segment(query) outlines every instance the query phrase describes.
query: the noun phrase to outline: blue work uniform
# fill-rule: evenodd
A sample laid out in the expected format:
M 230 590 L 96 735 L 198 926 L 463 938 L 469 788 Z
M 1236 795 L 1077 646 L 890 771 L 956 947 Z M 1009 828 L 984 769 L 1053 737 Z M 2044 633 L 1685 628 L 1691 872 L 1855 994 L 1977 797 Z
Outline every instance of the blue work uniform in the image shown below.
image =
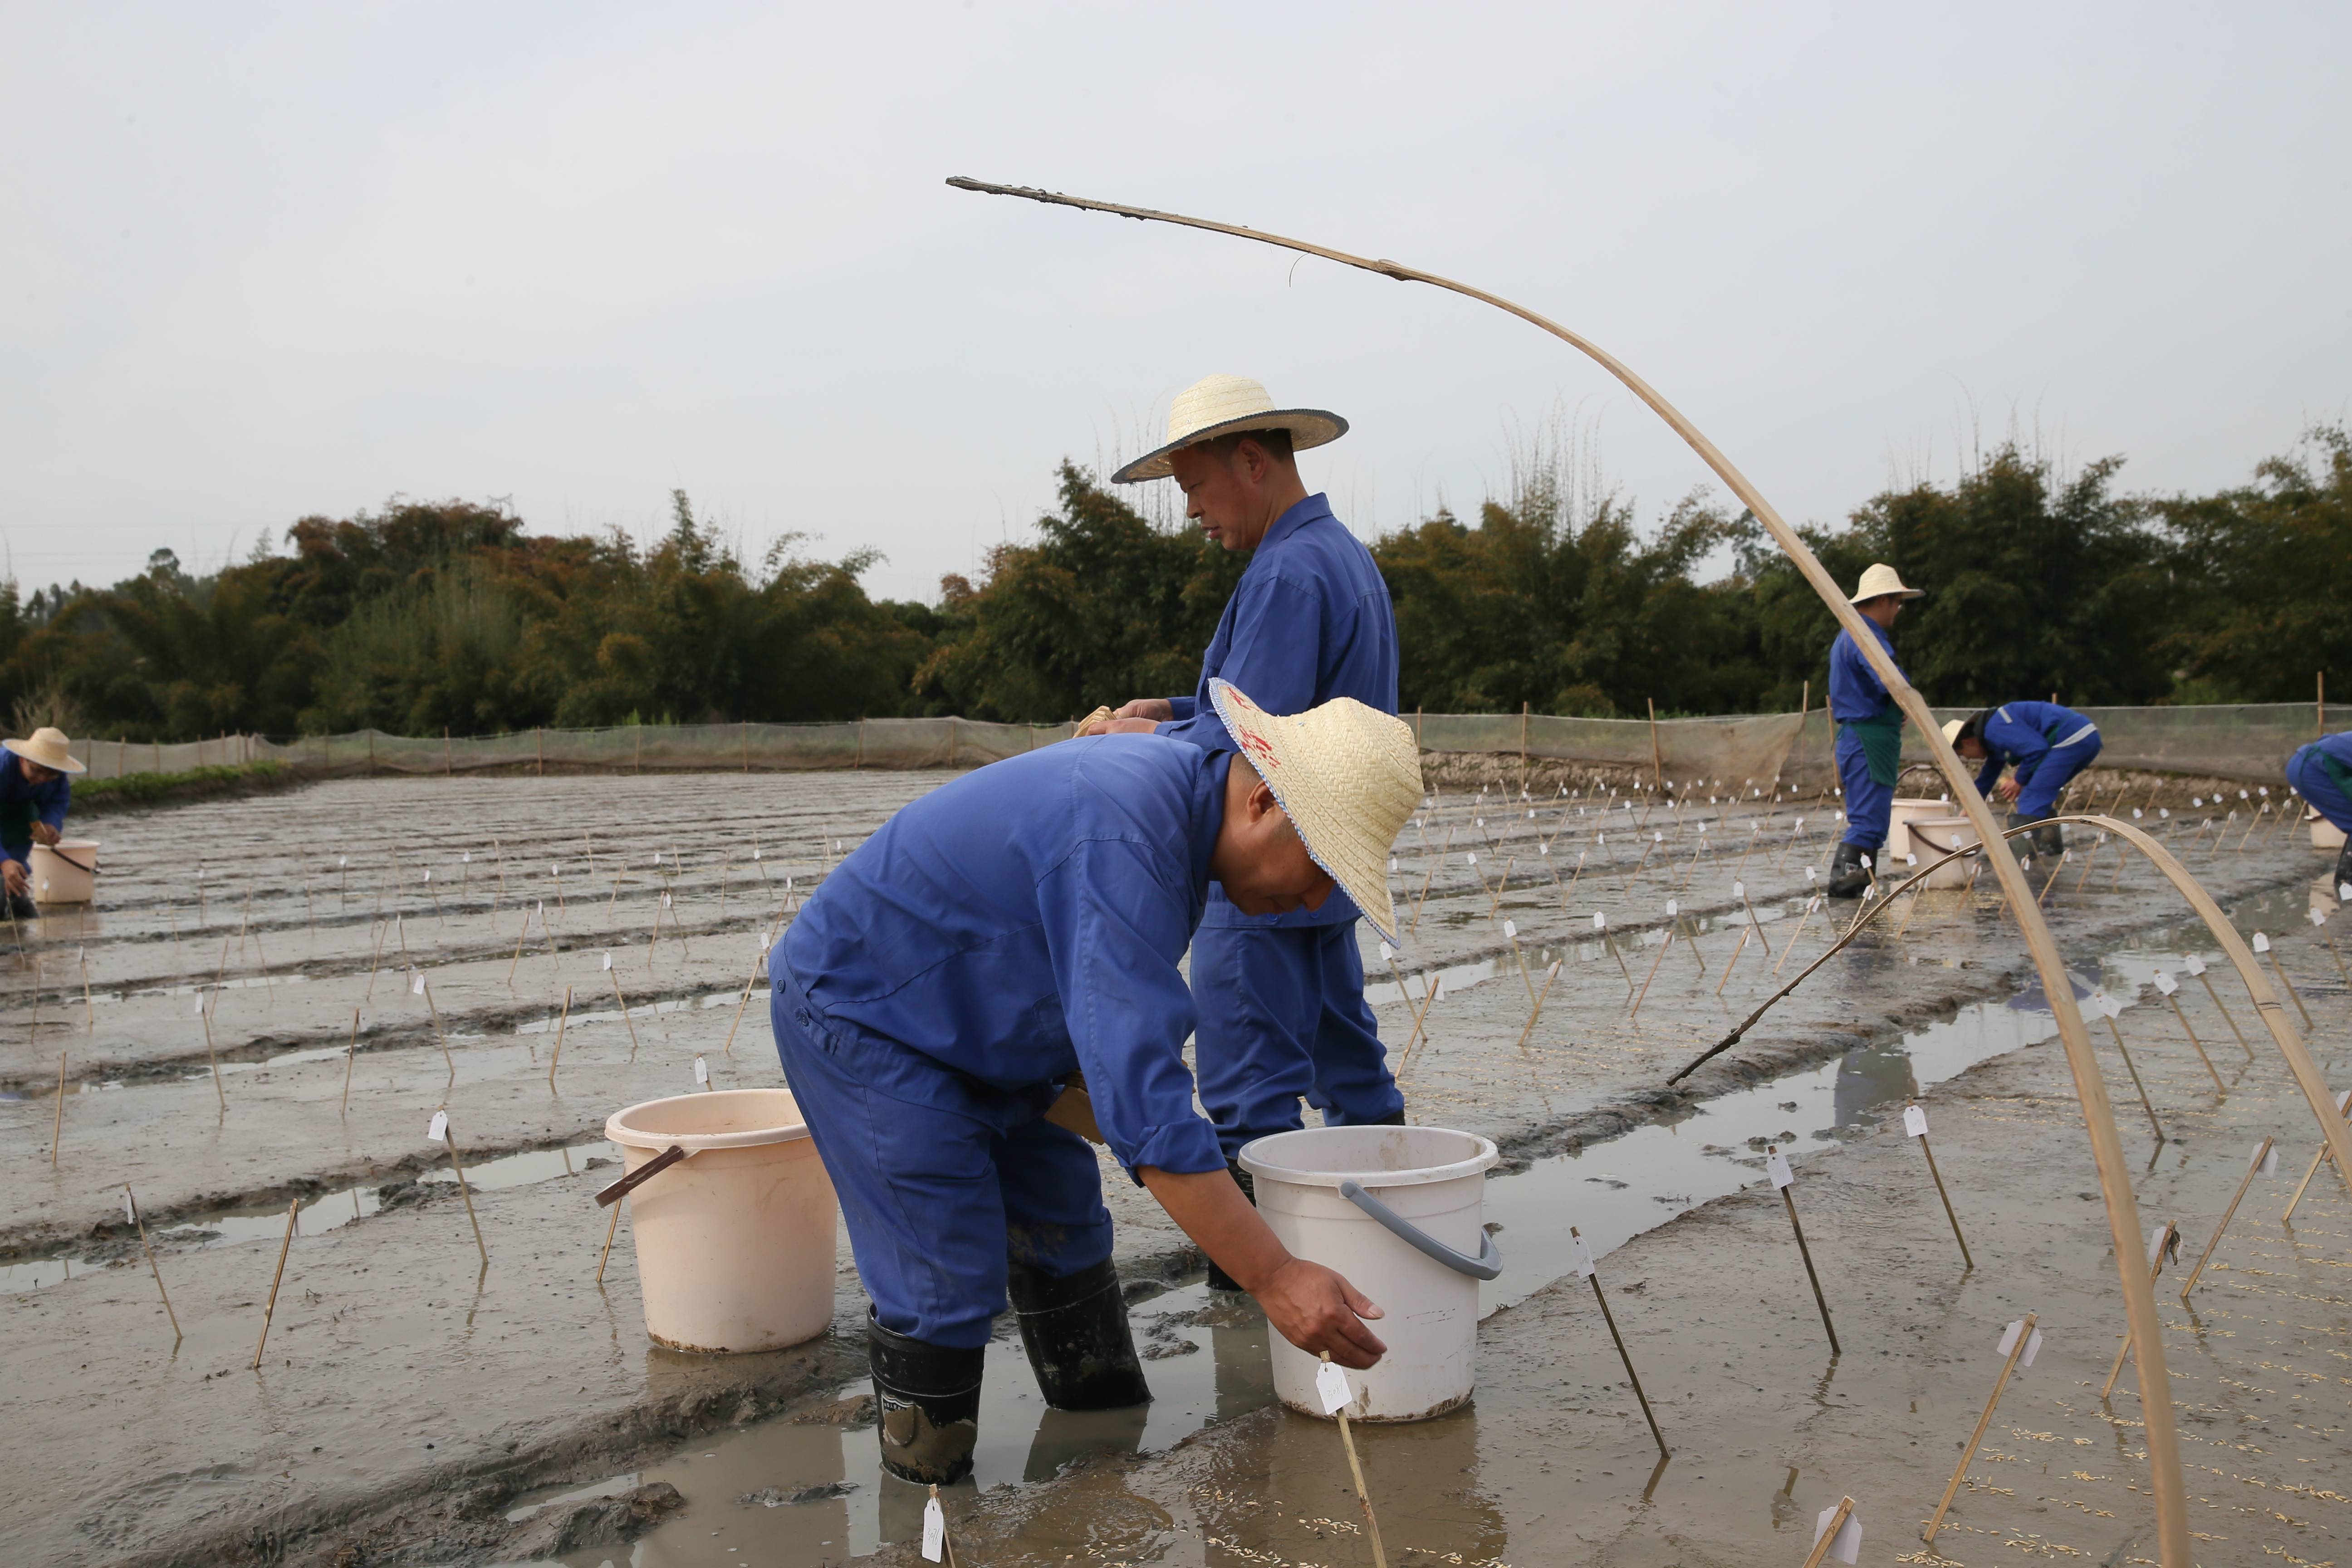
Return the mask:
M 1084 1140 L 1042 1117 L 1072 1077 L 1082 1072 L 1102 1136 L 1122 1165 L 1196 1173 L 1225 1166 L 1213 1127 L 1198 1113 L 1181 1052 L 1194 1013 L 1179 965 L 1205 905 L 1231 755 L 1141 734 L 1077 740 L 1000 762 L 959 778 L 902 809 L 828 875 L 771 952 L 772 1022 L 783 1069 L 839 1197 L 860 1274 L 882 1326 L 934 1346 L 982 1346 L 1004 1301 L 1008 1257 L 1058 1279 L 1107 1259 L 1113 1241 L 1095 1156 Z
M 2048 816 L 2068 783 L 2097 756 L 2103 746 L 2095 724 L 2080 713 L 2052 702 L 2026 700 L 2004 704 L 1988 711 L 1979 734 L 1987 753 L 1976 781 L 1980 795 L 1989 795 L 2005 767 L 2013 767 L 2020 791 L 2014 808 L 2020 819 L 2035 820 Z
M 1829 710 L 1839 729 L 1834 752 L 1847 819 L 1842 840 L 1875 856 L 1889 832 L 1895 785 L 1898 773 L 1902 713 L 1851 636 L 1841 629 L 1830 650 Z M 1864 622 L 1892 660 L 1895 650 L 1888 632 L 1874 621 Z
M 2327 735 L 2295 751 L 2285 767 L 2285 777 L 2301 796 L 2334 826 L 2352 836 L 2352 731 Z
M 20 760 L 14 752 L 0 752 L 0 856 L 26 867 L 29 875 L 29 858 L 32 842 L 31 825 L 37 820 L 61 833 L 68 810 L 71 792 L 68 776 L 60 772 L 38 785 L 26 780 Z
M 1365 997 L 1355 904 L 1336 889 L 1319 910 L 1262 917 L 1244 915 L 1214 889 L 1192 948 L 1191 975 L 1198 1022 L 1195 1053 L 1201 1096 L 1229 1158 L 1252 1139 L 1300 1127 L 1302 1096 L 1323 1111 L 1328 1124 L 1376 1123 L 1399 1116 L 1403 1106 Z M 1267 529 L 1226 606 L 1206 652 L 1196 695 L 1169 699 L 1175 715 L 1158 732 L 1211 748 L 1231 744 L 1208 697 L 1211 679 L 1229 680 L 1269 713 L 1295 713 L 1345 696 L 1389 715 L 1397 712 L 1398 637 L 1388 589 L 1368 549 L 1336 519 L 1320 492 L 1292 505 Z

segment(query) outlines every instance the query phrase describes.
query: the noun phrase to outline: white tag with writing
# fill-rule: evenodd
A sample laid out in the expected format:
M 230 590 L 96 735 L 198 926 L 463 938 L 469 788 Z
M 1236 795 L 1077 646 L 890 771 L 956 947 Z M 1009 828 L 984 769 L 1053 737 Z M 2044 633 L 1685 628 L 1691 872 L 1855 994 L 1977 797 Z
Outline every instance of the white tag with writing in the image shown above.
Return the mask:
M 347 867 L 348 863 L 347 857 L 339 856 L 338 861 L 339 868 Z M 201 877 L 201 871 L 197 874 Z
M 1507 919 L 1504 921 L 1504 930 L 1507 939 L 1516 939 L 1517 934 L 1517 928 L 1514 921 Z
M 2270 951 L 2271 944 L 2267 934 L 2259 931 L 2253 933 L 2251 945 L 2255 952 L 2266 952 Z
M 605 951 L 603 955 L 602 968 L 608 971 L 613 967 L 612 961 L 612 956 L 609 951 Z
M 1469 866 L 1475 867 L 1477 863 L 1477 858 L 1475 852 L 1471 852 L 1466 855 L 1466 861 Z
M 1817 880 L 1814 868 L 1809 865 L 1805 868 L 1806 879 L 1809 885 Z
M 1317 1390 L 1326 1414 L 1336 1415 L 1349 1405 L 1353 1397 L 1343 1369 L 1335 1363 L 1323 1362 L 1318 1368 L 1317 1377 Z
M 2023 1349 L 2018 1359 L 2018 1365 L 2021 1368 L 2032 1365 L 2042 1345 L 2042 1333 L 2037 1326 L 2027 1339 Z M 2011 1322 L 1997 1349 L 1997 1352 L 2006 1357 L 2015 1347 L 2018 1338 L 2024 1326 L 2021 1319 Z
M 2169 1227 L 2165 1226 L 2158 1226 L 2152 1229 L 2147 1249 L 2147 1262 L 2151 1268 L 2156 1264 L 2163 1250 Z
M 1392 963 L 1395 956 L 1394 951 L 1391 944 L 1384 941 L 1380 943 L 1379 949 L 1383 963 Z
M 1784 1189 L 1793 1184 L 1793 1173 L 1785 1155 L 1776 1148 L 1768 1152 L 1767 1172 L 1776 1189 Z
M 2278 1163 L 2277 1152 L 2274 1145 L 2267 1148 L 2258 1144 L 2250 1158 L 2250 1165 L 2259 1176 L 2269 1177 L 2276 1174 Z
M 1606 929 L 1607 921 L 1605 912 L 1596 911 L 1593 917 L 1593 926 L 1596 931 L 1602 931 Z
M 205 999 L 200 993 L 195 999 L 193 1009 L 194 1016 L 202 1016 L 205 1010 Z
M 446 1142 L 448 1120 L 446 1110 L 436 1110 L 430 1120 L 426 1134 L 428 1141 Z
M 1744 882 L 1735 879 L 1733 889 L 1734 898 L 1745 899 Z
M 1922 1137 L 1927 1135 L 1928 1131 L 1927 1121 L 1923 1108 L 1914 1104 L 1906 1106 L 1903 1117 L 1906 1134 L 1911 1137 Z
M 2192 976 L 2200 976 L 2205 973 L 2206 965 L 2200 955 L 2192 953 L 2187 956 L 2185 966 Z
M 2154 983 L 2160 994 L 2168 997 L 2178 990 L 2178 983 L 2168 972 L 2159 970 L 2155 973 Z
M 1596 1267 L 1588 1242 L 1580 1235 L 1571 1238 L 1573 1266 L 1580 1278 L 1591 1279 L 1596 1271 Z
M 2322 909 L 2312 909 L 2307 911 L 2310 921 L 2315 926 L 2324 926 L 2326 919 L 2326 911 Z
M 709 1069 L 704 1058 L 698 1054 L 694 1059 L 694 1077 L 698 1084 L 707 1085 L 709 1080 Z
M 1671 918 L 1678 916 L 1678 900 L 1671 899 L 1666 903 L 1665 911 Z
M 926 1561 L 936 1563 L 942 1561 L 945 1540 L 945 1526 L 942 1507 L 936 1496 L 928 1499 L 924 1508 L 921 1554 Z
M 2105 1017 L 2112 1019 L 2119 1016 L 2121 1009 L 2105 992 L 2095 992 L 2091 999 L 2097 1011 Z
M 1858 1519 L 1849 1511 L 1846 1521 L 1830 1547 L 1828 1555 L 1840 1562 L 1850 1564 L 1857 1563 L 1862 1542 L 1862 1531 Z M 1824 1510 L 1818 1516 L 1814 1542 L 1818 1543 L 1822 1534 L 1826 1532 L 1838 1510 L 1833 1507 Z
M 425 988 L 425 978 L 422 971 L 418 970 L 413 975 L 411 987 L 412 994 L 424 994 Z
M 125 1194 L 126 1216 L 128 1221 L 135 1226 L 139 1218 L 134 1199 L 130 1189 L 126 1186 Z

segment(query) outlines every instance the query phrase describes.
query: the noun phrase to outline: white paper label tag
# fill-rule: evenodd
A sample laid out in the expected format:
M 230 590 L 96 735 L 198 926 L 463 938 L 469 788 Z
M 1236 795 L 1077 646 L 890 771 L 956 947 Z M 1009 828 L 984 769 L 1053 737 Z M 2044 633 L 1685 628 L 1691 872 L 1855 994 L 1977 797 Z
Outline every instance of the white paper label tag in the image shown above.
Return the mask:
M 1336 1415 L 1349 1404 L 1353 1396 L 1344 1372 L 1336 1363 L 1325 1362 L 1318 1366 L 1317 1377 L 1317 1390 L 1326 1414 Z
M 2352 1089 L 2347 1089 L 2338 1094 L 2336 1100 L 2336 1109 L 2340 1116 L 2347 1114 L 2347 1111 L 2352 1111 Z
M 1745 900 L 1744 882 L 1736 879 L 1733 886 L 1734 898 Z
M 941 1504 L 935 1496 L 927 1500 L 924 1510 L 921 1553 L 926 1561 L 937 1563 L 942 1561 L 945 1540 L 945 1524 Z
M 2251 945 L 2255 953 L 2270 952 L 2271 944 L 2266 933 L 2258 931 L 2253 933 Z
M 1466 858 L 1467 864 L 1474 867 L 1477 864 L 1477 858 L 1475 852 L 1467 854 Z
M 694 1079 L 699 1084 L 708 1084 L 709 1077 L 707 1062 L 702 1056 L 698 1055 L 694 1058 Z
M 1850 1512 L 1836 1538 L 1831 1544 L 1828 1555 L 1840 1562 L 1851 1564 L 1857 1563 L 1862 1542 L 1862 1531 L 1858 1519 Z M 1814 1542 L 1818 1543 L 1837 1512 L 1836 1507 L 1822 1510 L 1817 1518 Z
M 1379 949 L 1383 963 L 1392 963 L 1396 953 L 1391 944 L 1386 942 L 1381 942 Z
M 1515 921 L 1507 918 L 1504 923 L 1504 929 L 1507 938 L 1515 939 L 1517 933 Z
M 193 1011 L 195 1016 L 202 1016 L 205 1009 L 205 998 L 200 994 L 194 1001 Z
M 1571 1238 L 1573 1266 L 1580 1278 L 1591 1279 L 1596 1273 L 1596 1267 L 1587 1240 L 1580 1235 Z
M 666 890 L 662 896 L 662 907 L 667 910 L 672 906 L 671 895 Z
M 2188 956 L 2185 966 L 2192 976 L 2200 976 L 2206 972 L 2206 965 L 2200 955 L 2191 953 Z
M 1806 866 L 1805 870 L 1806 879 L 1809 885 L 1817 880 L 1815 869 L 1811 866 Z
M 427 1140 L 435 1142 L 446 1142 L 448 1119 L 446 1110 L 436 1110 L 431 1118 L 426 1133 Z
M 470 852 L 463 852 L 461 855 L 461 863 L 467 864 L 470 864 Z
M 1766 1164 L 1767 1172 L 1776 1189 L 1784 1189 L 1793 1184 L 1793 1173 L 1785 1155 L 1776 1149 L 1769 1152 Z
M 1607 922 L 1605 912 L 1596 911 L 1593 918 L 1594 930 L 1605 930 Z
M 2103 1016 L 2111 1019 L 2117 1017 L 2122 1010 L 2119 1005 L 2104 992 L 2095 993 L 2092 999 L 2095 1007 Z
M 1391 856 L 1388 868 L 1390 875 L 1394 875 L 1398 869 L 1398 858 Z
M 1671 919 L 1678 915 L 1678 900 L 1671 899 L 1666 903 L 1665 911 Z
M 429 883 L 432 873 L 430 868 L 428 868 L 423 871 L 423 879 L 425 882 Z
M 1549 844 L 1547 842 L 1538 844 L 1538 853 L 1540 857 L 1548 857 L 1549 853 Z
M 1928 1131 L 1927 1121 L 1923 1108 L 1915 1104 L 1906 1106 L 1903 1115 L 1904 1128 L 1906 1135 L 1912 1137 L 1925 1137 Z
M 125 1197 L 126 1219 L 135 1226 L 139 1218 L 135 1205 L 135 1201 L 130 1190 L 126 1186 Z
M 2015 1346 L 2025 1324 L 2022 1319 L 2011 1321 L 1997 1347 L 1997 1352 L 2006 1358 Z M 2019 1367 L 2030 1367 L 2037 1355 L 2042 1343 L 2042 1335 L 2038 1326 L 2027 1340 L 2022 1352 L 2018 1356 Z
M 2315 926 L 2324 926 L 2326 919 L 2326 911 L 2320 909 L 2313 909 L 2308 911 L 2308 918 Z
M 2338 884 L 2337 894 L 2340 902 L 2352 903 L 2352 882 L 2347 882 Z
M 347 857 L 342 857 L 339 856 L 338 861 L 339 868 L 347 867 L 348 863 Z M 199 871 L 198 875 L 200 879 L 203 874 Z
M 2275 1175 L 2278 1164 L 2277 1152 L 2274 1145 L 2267 1148 L 2258 1144 L 2250 1158 L 2250 1167 L 2253 1168 L 2258 1175 L 2267 1177 Z
M 412 994 L 424 994 L 425 988 L 425 977 L 420 969 L 413 974 L 411 988 Z
M 611 952 L 607 951 L 603 953 L 602 968 L 608 971 L 613 967 Z
M 2147 1261 L 2151 1268 L 2157 1263 L 2164 1246 L 2168 1227 L 2159 1225 L 2152 1229 L 2147 1249 Z
M 2154 982 L 2160 994 L 2168 997 L 2179 989 L 2178 983 L 2168 972 L 2158 971 L 2154 976 Z

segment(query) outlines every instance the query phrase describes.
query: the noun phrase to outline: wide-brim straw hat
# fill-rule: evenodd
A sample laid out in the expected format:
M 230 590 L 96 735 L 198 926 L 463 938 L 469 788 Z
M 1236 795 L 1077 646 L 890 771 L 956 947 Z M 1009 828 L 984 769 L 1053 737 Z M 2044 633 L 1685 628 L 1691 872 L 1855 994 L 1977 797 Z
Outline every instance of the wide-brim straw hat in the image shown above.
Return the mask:
M 1315 409 L 1278 409 L 1261 382 L 1237 375 L 1215 374 L 1202 379 L 1178 395 L 1170 406 L 1167 439 L 1163 446 L 1119 468 L 1111 477 L 1116 483 L 1133 483 L 1169 476 L 1172 472 L 1170 457 L 1176 450 L 1213 440 L 1224 435 L 1279 428 L 1290 433 L 1294 452 L 1329 443 L 1348 431 L 1348 421 L 1332 412 Z
M 1890 595 L 1907 600 L 1924 596 L 1925 591 L 1909 588 L 1903 584 L 1895 568 L 1883 563 L 1873 563 L 1863 574 L 1856 590 L 1848 602 L 1857 605 Z
M 41 727 L 25 740 L 9 739 L 0 742 L 7 751 L 54 772 L 79 774 L 85 771 L 85 764 L 69 754 L 69 740 L 62 731 L 55 727 Z
M 1293 716 L 1267 714 L 1230 682 L 1212 679 L 1209 690 L 1220 720 L 1280 805 L 1317 865 L 1326 871 L 1388 942 L 1397 942 L 1395 913 L 1388 881 L 1387 858 L 1398 835 L 1420 802 L 1422 785 L 1418 748 L 1410 724 L 1349 698 L 1338 698 Z

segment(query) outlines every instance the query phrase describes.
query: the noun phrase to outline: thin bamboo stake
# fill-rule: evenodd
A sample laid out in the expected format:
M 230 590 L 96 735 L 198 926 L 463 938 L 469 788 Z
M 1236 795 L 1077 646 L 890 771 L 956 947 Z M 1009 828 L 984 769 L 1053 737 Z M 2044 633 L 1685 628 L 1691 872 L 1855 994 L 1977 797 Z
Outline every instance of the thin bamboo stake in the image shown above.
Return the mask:
M 1731 973 L 1755 929 L 1753 926 L 1743 927 L 1740 939 L 1724 970 L 1714 991 L 1714 994 L 1719 997 Z
M 2294 1005 L 2306 1030 L 2314 1027 L 2312 1019 L 2299 994 L 2284 973 L 2275 944 L 2269 943 L 2265 938 L 2263 945 L 2268 951 L 2273 971 L 2277 975 L 2282 988 Z
M 747 1006 L 750 996 L 756 984 L 760 961 L 756 959 L 743 988 L 738 1007 L 721 1053 L 731 1058 L 731 1046 Z
M 2223 1004 L 2206 972 L 2200 960 L 2192 964 L 2192 972 L 2200 981 L 2216 1008 L 2222 1016 L 2250 1061 L 2254 1060 L 2254 1053 L 2229 1011 Z
M 2168 1140 L 2154 1110 L 2141 1078 L 2116 1026 L 2113 1016 L 2109 1016 L 2106 1020 L 2116 1044 L 2136 1089 L 2155 1135 L 2159 1144 Z
M 1676 931 L 1676 927 L 1670 925 L 1636 997 L 1630 1005 L 1629 1018 L 1636 1018 L 1649 989 L 1664 962 L 1666 952 L 1672 946 Z
M 1589 1245 L 1581 1237 L 1579 1228 L 1571 1225 L 1570 1233 L 1577 1268 L 1590 1283 L 1607 1326 L 1663 1459 L 1670 1454 L 1639 1379 L 1598 1279 L 1597 1270 L 1591 1258 Z
M 639 1048 L 639 1040 L 634 1029 L 634 1024 L 619 982 L 617 970 L 608 970 L 614 987 L 616 1001 L 632 1040 L 632 1050 L 630 1059 L 633 1064 Z
M 283 1271 L 295 1231 L 299 1199 L 290 1200 L 287 1216 L 287 1226 L 265 1311 L 265 1318 L 257 1344 L 256 1354 L 250 1370 L 258 1371 L 266 1344 L 267 1336 L 274 1315 L 274 1306 L 282 1280 Z
M 184 1338 L 171 1303 L 148 1237 L 131 1187 L 125 1183 L 126 1208 L 134 1226 L 169 1320 L 174 1329 L 175 1348 Z
M 2282 1224 L 2291 1224 L 2294 1214 L 2309 1184 L 2322 1164 L 2333 1159 L 2332 1150 L 2324 1142 L 2296 1189 L 2282 1216 Z M 2352 1105 L 2352 1089 L 2347 1089 L 2337 1096 L 2335 1104 L 2337 1116 L 2340 1121 Z
M 2212 1079 L 2218 1095 L 2226 1095 L 2226 1086 L 2186 1016 L 2178 1000 L 2178 987 L 2168 975 L 2159 974 L 2158 987 L 2174 1012 L 2187 1037 Z
M 1843 1496 L 1801 1568 L 1820 1568 L 1853 1514 L 1855 1501 L 1849 1496 Z
M 428 1004 L 428 1009 L 438 1042 L 444 1052 L 449 1080 L 454 1083 L 454 1058 L 450 1052 L 429 984 L 429 979 L 425 978 L 420 972 L 419 980 L 422 991 Z
M 2177 1256 L 2179 1242 L 2178 1225 L 2168 1221 L 2155 1243 L 2153 1260 L 2149 1267 L 2147 1278 L 2151 1287 L 2161 1273 L 2168 1256 Z M 2101 1402 L 2105 1403 L 2111 1394 L 2126 1362 L 2133 1354 L 2135 1336 L 2128 1326 L 2108 1375 L 2102 1388 Z M 2142 1394 L 2143 1406 L 2147 1402 L 2147 1391 L 2143 1385 Z
M 1750 510 L 1847 633 L 1908 721 L 1918 727 L 1935 764 L 1982 842 L 1990 842 L 2000 834 L 1967 769 L 1943 740 L 1931 711 L 1810 548 L 1756 487 L 1681 413 L 1630 368 L 1587 339 L 1499 296 L 1430 273 L 1276 235 L 1173 214 L 958 178 L 949 183 L 960 188 L 1192 227 L 1322 257 L 1339 264 L 1456 292 L 1516 316 L 1562 341 L 1613 375 L 1673 428 Z M 2152 1286 L 2127 1265 L 2127 1247 L 2137 1244 L 2138 1218 L 2128 1169 L 2088 1033 L 2066 984 L 2063 959 L 2038 910 L 2028 911 L 2027 884 L 2012 864 L 1997 867 L 2049 1000 L 2080 1104 L 2114 1238 L 2127 1316 L 2151 1345 L 2143 1376 L 2148 1387 L 2144 1437 L 2156 1503 L 2158 1546 L 2162 1568 L 2187 1568 L 2193 1560 L 2188 1528 L 2187 1496 Z
M 448 1149 L 453 1171 L 463 1198 L 483 1265 L 486 1269 L 488 1259 L 474 1206 L 471 1202 L 469 1185 L 466 1180 L 455 1140 L 453 1130 L 446 1121 L 446 1111 L 443 1128 L 444 1139 Z
M 1821 902 L 1821 895 L 1810 896 L 1801 917 L 1800 924 L 1791 933 L 1784 944 L 1781 957 L 1774 965 L 1772 973 L 1776 976 L 1794 951 L 1797 938 L 1801 935 L 1810 918 Z
M 1912 1133 L 1920 1144 L 1934 1184 L 1962 1255 L 1965 1269 L 1973 1270 L 1973 1261 L 1948 1194 L 1934 1159 L 1927 1133 L 1925 1113 L 1914 1101 L 1906 1102 L 1906 1131 L 1916 1127 Z
M 548 1079 L 551 1094 L 555 1089 L 555 1078 L 572 997 L 572 986 L 567 984 L 551 1053 Z
M 1786 1207 L 1833 1356 L 1843 1355 L 1823 1292 L 1791 1196 L 1793 1181 L 1783 1184 L 1775 1180 Z M 1777 1148 L 1768 1147 L 1768 1172 L 1770 1161 L 1780 1156 Z
M 509 987 L 512 990 L 514 976 L 518 969 L 520 953 L 529 931 L 532 912 L 527 908 L 523 912 L 524 918 L 520 931 L 510 963 L 509 974 L 507 981 Z
M 1538 1018 L 1552 985 L 1563 966 L 1564 959 L 1555 959 L 1548 968 L 1546 984 L 1537 997 L 1529 1017 L 1515 1045 L 1523 1048 Z
M 197 1005 L 198 1015 L 203 1023 L 206 1040 L 207 1055 L 221 1111 L 226 1112 L 226 1099 L 210 1025 L 210 1017 L 204 1000 L 200 996 Z
M 1987 1403 L 1938 1504 L 1923 1531 L 1922 1541 L 1931 1545 L 1992 1419 L 1999 1400 L 2034 1333 L 2039 1313 L 2031 1311 L 2022 1319 Z
M 608 1233 L 604 1241 L 595 1279 L 596 1287 L 601 1288 L 617 1229 L 617 1224 L 622 1206 L 621 1203 L 615 1202 L 613 1205 L 613 1215 L 608 1226 Z
M 51 1162 L 53 1171 L 58 1168 L 58 1150 L 61 1142 L 62 1119 L 66 1094 L 68 1053 L 62 1049 L 59 1054 L 58 1089 L 56 1095 L 57 1102 L 53 1126 Z
M 2200 1279 L 2252 1180 L 2260 1173 L 2274 1145 L 2274 1137 L 2266 1135 L 2257 1148 L 2240 1184 L 2207 1246 L 2179 1293 L 2179 1299 L 2185 1303 Z
M 89 973 L 87 959 L 86 948 L 77 949 L 85 994 L 86 1033 L 94 1034 L 94 1007 L 92 1002 Z M 2338 963 L 2341 969 L 2341 960 L 2339 955 Z M 2331 948 L 2334 942 L 2330 937 Z
M 352 1068 L 355 1062 L 356 1036 L 360 1021 L 361 1010 L 354 1008 L 351 1034 L 347 1046 L 347 1064 L 346 1078 L 342 1088 L 339 1116 L 347 1114 L 349 1091 L 351 1085 Z
M 1386 1568 L 1385 1552 L 1344 1405 L 1336 1415 L 1355 1486 L 1364 1515 L 1376 1568 Z M 1328 1352 L 1320 1353 L 1323 1363 L 1330 1363 Z

